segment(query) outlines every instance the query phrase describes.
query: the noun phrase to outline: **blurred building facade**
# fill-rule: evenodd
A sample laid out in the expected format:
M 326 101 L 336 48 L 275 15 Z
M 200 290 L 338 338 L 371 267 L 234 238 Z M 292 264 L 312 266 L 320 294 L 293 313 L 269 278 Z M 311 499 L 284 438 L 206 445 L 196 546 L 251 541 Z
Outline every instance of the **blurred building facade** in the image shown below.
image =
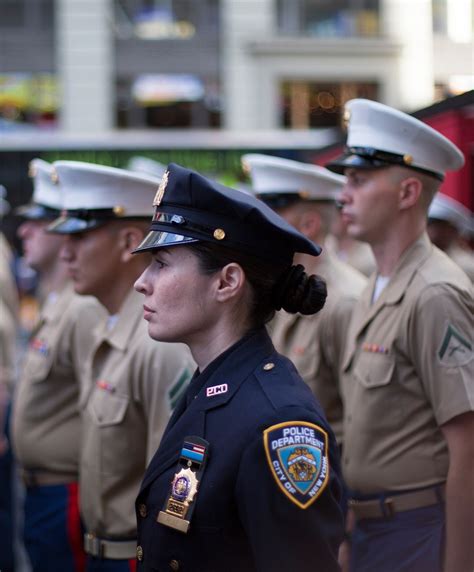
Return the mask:
M 410 111 L 424 107 L 448 94 L 463 92 L 473 87 L 472 52 L 473 0 L 0 0 L 0 131 L 24 129 L 57 129 L 66 133 L 103 132 L 113 129 L 174 128 L 224 128 L 237 131 L 257 129 L 339 127 L 343 103 L 353 97 L 368 97 Z

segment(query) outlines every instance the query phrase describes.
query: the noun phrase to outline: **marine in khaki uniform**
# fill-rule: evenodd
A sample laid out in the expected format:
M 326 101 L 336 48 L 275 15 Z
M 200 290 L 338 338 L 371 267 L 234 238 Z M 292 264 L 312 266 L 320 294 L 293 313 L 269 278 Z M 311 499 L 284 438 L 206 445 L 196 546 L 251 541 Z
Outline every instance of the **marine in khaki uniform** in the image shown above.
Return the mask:
M 46 234 L 45 228 L 60 212 L 60 190 L 51 181 L 51 165 L 37 158 L 31 164 L 34 186 L 33 202 L 18 209 L 18 213 L 27 219 L 19 227 L 26 263 L 39 273 L 42 289 L 47 296 L 40 313 L 39 321 L 30 339 L 14 401 L 12 428 L 14 449 L 26 490 L 24 510 L 24 542 L 34 571 L 84 570 L 85 554 L 81 548 L 82 531 L 78 511 L 78 480 L 80 428 L 79 403 L 81 371 L 91 345 L 90 333 L 103 311 L 93 298 L 81 298 L 75 294 L 68 280 L 65 266 L 58 257 L 63 238 Z
M 0 231 L 0 505 L 1 509 L 0 528 L 0 538 L 2 538 L 2 548 L 0 552 L 0 570 L 10 571 L 14 569 L 13 532 L 13 525 L 12 454 L 10 446 L 8 426 L 12 390 L 15 379 L 15 352 L 17 327 L 18 323 L 16 290 L 11 268 L 12 256 L 7 241 Z M 1 195 L 2 189 L 0 185 L 0 221 L 8 205 Z
M 339 212 L 333 217 L 329 235 L 327 235 L 324 245 L 327 249 L 341 260 L 357 270 L 368 278 L 375 270 L 375 260 L 371 248 L 367 243 L 354 239 L 347 234 L 347 227 Z
M 93 333 L 94 345 L 92 356 L 87 365 L 80 407 L 83 421 L 80 463 L 80 507 L 86 531 L 84 544 L 87 554 L 87 571 L 128 571 L 133 564 L 136 552 L 136 526 L 134 503 L 147 464 L 157 447 L 174 405 L 185 388 L 194 368 L 185 345 L 157 343 L 149 338 L 143 315 L 143 302 L 131 286 L 149 260 L 133 256 L 131 252 L 141 241 L 148 226 L 149 206 L 158 188 L 160 181 L 141 174 L 86 163 L 60 161 L 54 164 L 55 174 L 63 190 L 63 214 L 51 225 L 50 231 L 67 235 L 61 256 L 68 266 L 77 293 L 94 295 L 107 310 L 108 316 Z
M 371 244 L 377 263 L 377 274 L 373 276 L 354 310 L 343 364 L 344 440 L 343 471 L 352 496 L 350 503 L 355 520 L 352 541 L 352 570 L 398 572 L 472 571 L 474 567 L 472 532 L 474 525 L 474 430 L 473 289 L 466 275 L 443 253 L 430 243 L 426 231 L 428 205 L 442 182 L 445 171 L 459 169 L 463 164 L 463 155 L 450 141 L 420 121 L 389 107 L 366 100 L 352 100 L 346 105 L 349 118 L 348 142 L 345 154 L 327 167 L 347 175 L 347 182 L 341 195 L 342 213 L 350 234 Z
M 305 381 L 319 400 L 340 444 L 342 440 L 342 405 L 339 389 L 339 372 L 347 329 L 354 304 L 366 284 L 364 276 L 329 252 L 325 252 L 317 258 L 300 254 L 296 254 L 295 263 L 301 264 L 311 272 L 322 276 L 326 282 L 328 294 L 325 306 L 318 314 L 308 316 L 298 313 L 278 312 L 271 325 L 272 340 L 277 350 L 291 359 Z M 271 156 L 255 154 L 249 154 L 242 157 L 243 166 L 250 171 L 253 189 L 256 195 L 308 238 L 318 244 L 323 243 L 336 210 L 335 200 L 341 190 L 345 179 L 320 167 Z
M 474 221 L 473 214 L 463 205 L 451 197 L 440 193 L 433 199 L 428 212 L 428 233 L 432 242 L 442 250 L 446 252 L 451 259 L 465 272 L 474 284 L 474 252 L 467 246 L 465 247 L 461 246 L 462 237 L 474 233 L 473 229 Z
M 0 387 L 0 391 L 9 392 L 11 388 L 14 376 L 15 348 L 15 340 L 18 323 L 18 297 L 14 279 L 12 273 L 12 255 L 6 239 L 0 231 Z

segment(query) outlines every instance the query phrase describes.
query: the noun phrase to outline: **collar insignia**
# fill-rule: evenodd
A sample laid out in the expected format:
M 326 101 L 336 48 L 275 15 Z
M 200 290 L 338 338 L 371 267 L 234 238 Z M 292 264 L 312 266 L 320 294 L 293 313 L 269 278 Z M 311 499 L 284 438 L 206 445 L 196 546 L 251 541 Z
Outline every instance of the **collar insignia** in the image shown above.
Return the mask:
M 206 390 L 206 397 L 210 397 L 221 394 L 226 393 L 228 390 L 228 384 L 225 383 L 220 385 L 208 387 Z

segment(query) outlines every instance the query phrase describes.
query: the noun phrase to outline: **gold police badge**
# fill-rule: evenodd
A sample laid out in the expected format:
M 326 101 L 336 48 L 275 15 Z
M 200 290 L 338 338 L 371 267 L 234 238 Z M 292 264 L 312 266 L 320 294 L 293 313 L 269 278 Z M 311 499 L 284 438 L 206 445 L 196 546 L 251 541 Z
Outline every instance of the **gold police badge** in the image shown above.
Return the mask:
M 161 523 L 172 527 L 183 532 L 187 532 L 190 522 L 186 518 L 190 505 L 193 501 L 198 489 L 198 480 L 195 473 L 189 468 L 185 469 L 183 468 L 174 475 L 171 487 L 171 493 L 167 501 L 165 511 L 160 511 L 157 521 Z
M 167 169 L 163 175 L 163 176 L 155 196 L 153 202 L 153 206 L 158 206 L 160 205 L 164 195 L 168 182 L 169 175 L 169 171 Z

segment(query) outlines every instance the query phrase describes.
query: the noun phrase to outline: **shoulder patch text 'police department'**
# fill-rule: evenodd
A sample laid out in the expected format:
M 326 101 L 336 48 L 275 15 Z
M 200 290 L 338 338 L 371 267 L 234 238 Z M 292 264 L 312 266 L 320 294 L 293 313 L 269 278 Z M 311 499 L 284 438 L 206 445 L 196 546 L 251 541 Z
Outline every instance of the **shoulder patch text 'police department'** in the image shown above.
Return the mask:
M 291 421 L 271 426 L 264 431 L 264 444 L 268 463 L 273 476 L 279 487 L 287 497 L 299 507 L 305 509 L 313 503 L 323 491 L 328 481 L 329 476 L 328 447 L 328 435 L 320 426 L 311 423 L 300 421 Z

